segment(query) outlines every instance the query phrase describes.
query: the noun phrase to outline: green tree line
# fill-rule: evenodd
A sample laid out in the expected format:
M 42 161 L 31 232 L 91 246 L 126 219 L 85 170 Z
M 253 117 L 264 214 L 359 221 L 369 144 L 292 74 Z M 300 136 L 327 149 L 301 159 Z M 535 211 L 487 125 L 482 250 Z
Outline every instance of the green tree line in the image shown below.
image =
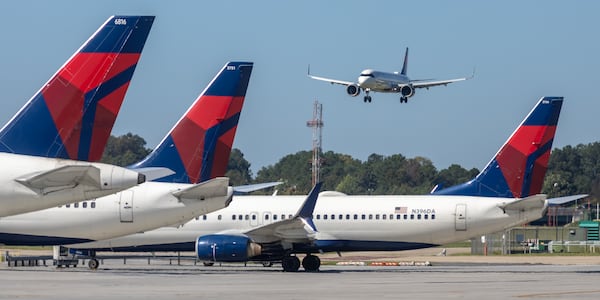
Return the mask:
M 478 174 L 479 170 L 475 168 L 468 170 L 459 165 L 455 164 L 439 171 L 428 158 L 421 157 L 407 158 L 401 154 L 386 156 L 373 153 L 364 162 L 354 158 L 349 155 L 328 151 L 321 154 L 321 179 L 324 183 L 323 189 L 351 194 L 427 194 L 437 183 L 447 187 L 467 181 Z M 596 200 L 600 194 L 600 142 L 555 148 L 550 155 L 548 170 L 542 192 L 552 197 L 580 194 L 589 194 Z M 228 171 L 225 175 L 229 177 L 232 185 L 240 185 L 263 182 L 280 181 L 285 182 L 277 188 L 280 194 L 307 194 L 311 187 L 311 163 L 312 151 L 301 151 L 285 156 L 273 165 L 262 167 L 254 177 L 251 171 L 251 163 L 245 159 L 241 150 L 233 148 L 229 161 Z M 126 166 L 138 161 L 147 155 L 152 150 L 147 148 L 145 140 L 137 135 L 129 133 L 118 137 L 110 136 L 102 161 L 121 166 Z

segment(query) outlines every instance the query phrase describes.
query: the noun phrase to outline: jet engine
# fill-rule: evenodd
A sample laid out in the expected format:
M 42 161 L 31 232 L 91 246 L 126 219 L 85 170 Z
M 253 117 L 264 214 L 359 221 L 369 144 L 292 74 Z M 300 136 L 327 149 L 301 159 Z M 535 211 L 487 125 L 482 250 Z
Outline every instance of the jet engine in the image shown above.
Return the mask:
M 209 261 L 230 262 L 244 262 L 249 260 L 250 258 L 261 254 L 262 249 L 260 245 L 251 241 L 247 236 L 239 235 L 226 235 L 213 234 L 198 237 L 196 241 L 196 254 L 199 260 Z
M 352 85 L 348 85 L 346 89 L 347 94 L 354 97 L 359 95 L 360 93 L 360 88 L 355 84 L 350 84 Z
M 414 87 L 411 85 L 405 85 L 400 88 L 400 91 L 403 97 L 408 98 L 413 96 L 414 94 Z

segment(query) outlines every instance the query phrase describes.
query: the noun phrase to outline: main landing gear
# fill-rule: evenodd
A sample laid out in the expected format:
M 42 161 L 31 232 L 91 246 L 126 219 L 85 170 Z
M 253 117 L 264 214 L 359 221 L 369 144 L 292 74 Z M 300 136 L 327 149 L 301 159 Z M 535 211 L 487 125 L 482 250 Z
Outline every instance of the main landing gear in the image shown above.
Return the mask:
M 285 256 L 282 261 L 283 272 L 297 272 L 301 266 L 308 272 L 314 272 L 319 270 L 321 262 L 319 257 L 314 255 L 309 254 L 304 257 L 301 264 L 298 256 Z
M 407 103 L 408 102 L 408 98 L 406 97 L 401 97 L 400 99 L 400 103 Z
M 89 269 L 94 270 L 98 269 L 99 265 L 99 263 L 98 259 L 94 258 L 92 258 L 88 261 L 88 265 Z

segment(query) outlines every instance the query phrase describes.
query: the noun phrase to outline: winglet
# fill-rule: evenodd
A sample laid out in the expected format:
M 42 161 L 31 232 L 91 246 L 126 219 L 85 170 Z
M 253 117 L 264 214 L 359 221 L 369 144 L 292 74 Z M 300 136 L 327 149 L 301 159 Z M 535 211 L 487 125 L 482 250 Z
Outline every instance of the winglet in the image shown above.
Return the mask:
M 408 55 L 408 48 L 407 46 L 405 53 L 404 61 L 403 63 L 403 67 L 401 73 L 401 74 L 406 76 L 407 75 L 407 71 Z
M 494 197 L 523 198 L 541 193 L 542 185 L 546 172 L 563 100 L 563 97 L 542 97 L 536 105 L 483 170 L 473 179 L 466 183 L 434 192 L 433 194 Z
M 0 131 L 0 152 L 4 152 L 45 157 L 92 161 L 100 160 L 123 100 L 147 37 L 154 20 L 154 16 L 112 16 L 98 29 Z
M 317 231 L 314 223 L 312 219 L 314 210 L 322 184 L 322 182 L 318 182 L 312 189 L 303 204 L 298 211 L 295 216 L 296 218 L 300 218 L 306 222 L 314 231 Z
M 154 167 L 165 167 L 173 170 L 176 174 L 158 179 L 162 182 L 197 183 L 225 175 L 236 131 L 253 66 L 253 62 L 227 62 L 184 115 L 175 125 L 156 148 L 143 160 L 129 167 L 135 168 Z

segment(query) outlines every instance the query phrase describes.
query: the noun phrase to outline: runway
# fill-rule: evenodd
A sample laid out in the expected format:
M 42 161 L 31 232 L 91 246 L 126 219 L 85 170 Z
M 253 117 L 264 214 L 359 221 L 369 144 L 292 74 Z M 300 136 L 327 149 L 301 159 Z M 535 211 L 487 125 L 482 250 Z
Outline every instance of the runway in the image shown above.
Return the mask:
M 84 267 L 61 269 L 53 267 L 29 267 L 9 268 L 4 265 L 0 268 L 0 299 L 148 299 L 152 298 L 167 299 L 371 299 L 532 299 L 600 299 L 600 288 L 597 283 L 600 278 L 600 265 L 478 264 L 447 264 L 428 266 L 393 267 L 353 266 L 323 266 L 319 273 L 281 273 L 279 266 L 268 268 L 257 265 L 232 265 L 209 267 L 189 265 L 179 266 L 164 264 L 149 265 L 139 261 L 125 265 L 113 261 L 103 265 L 96 271 L 91 271 Z

